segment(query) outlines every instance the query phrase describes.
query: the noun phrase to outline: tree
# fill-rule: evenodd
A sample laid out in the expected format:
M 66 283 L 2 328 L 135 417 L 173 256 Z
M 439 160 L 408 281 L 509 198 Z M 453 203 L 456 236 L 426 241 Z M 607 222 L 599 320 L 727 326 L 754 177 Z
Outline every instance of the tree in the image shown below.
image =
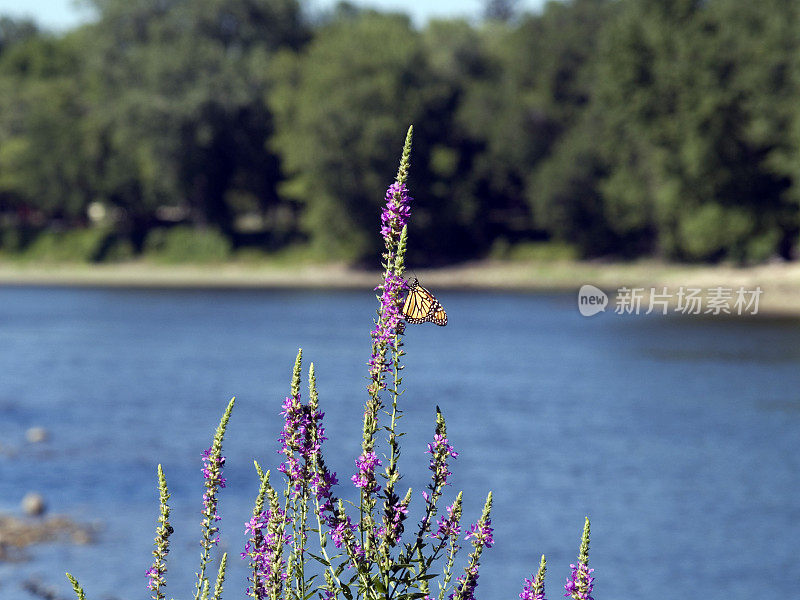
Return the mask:
M 592 62 L 599 33 L 609 15 L 609 3 L 602 0 L 579 0 L 565 3 L 548 2 L 542 15 L 529 15 L 512 25 L 495 22 L 485 23 L 480 32 L 481 60 L 472 71 L 463 77 L 463 93 L 456 111 L 456 121 L 472 143 L 468 167 L 465 171 L 483 224 L 482 238 L 486 246 L 500 235 L 513 238 L 542 237 L 557 233 L 546 220 L 536 216 L 549 212 L 539 210 L 549 202 L 564 202 L 563 196 L 548 198 L 543 195 L 542 178 L 535 174 L 545 166 L 559 140 L 578 124 L 590 98 Z
M 268 83 L 265 74 L 272 55 L 280 48 L 298 48 L 307 37 L 297 2 L 293 0 L 155 0 L 133 3 L 122 0 L 94 0 L 101 19 L 91 27 L 92 84 L 96 104 L 91 127 L 95 135 L 100 184 L 108 200 L 126 211 L 138 243 L 152 223 L 157 207 L 166 205 L 185 212 L 190 220 L 199 225 L 218 227 L 232 236 L 238 210 L 256 210 L 264 215 L 278 204 L 276 189 L 280 176 L 278 157 L 265 147 L 274 125 L 264 102 Z
M 274 86 L 268 102 L 276 117 L 276 134 L 273 147 L 281 154 L 288 179 L 281 191 L 283 197 L 302 204 L 305 230 L 320 253 L 327 257 L 355 260 L 372 253 L 376 218 L 387 186 L 386 173 L 393 171 L 398 147 L 409 124 L 423 121 L 420 117 L 424 100 L 424 59 L 419 42 L 419 34 L 413 30 L 407 16 L 381 15 L 370 11 L 344 15 L 322 26 L 302 54 L 285 53 L 272 71 Z
M 796 12 L 787 1 L 775 0 L 771 10 L 756 9 L 742 0 L 723 0 L 716 2 L 650 0 L 624 3 L 618 20 L 605 31 L 600 60 L 595 112 L 604 119 L 603 152 L 610 167 L 608 176 L 600 185 L 609 226 L 619 235 L 638 236 L 645 248 L 664 257 L 693 260 L 760 260 L 787 248 L 786 240 L 796 228 L 788 194 L 791 184 L 788 171 L 775 168 L 786 147 L 787 100 L 797 91 L 785 75 L 796 49 Z
M 35 22 L 29 19 L 17 19 L 6 16 L 0 16 L 0 55 L 9 48 L 20 42 L 24 41 L 38 35 L 39 32 Z
M 74 36 L 58 37 L 26 33 L 13 44 L 6 47 L 0 57 L 0 198 L 5 209 L 14 208 L 25 213 L 31 210 L 38 211 L 48 219 L 57 218 L 80 223 L 85 217 L 86 208 L 92 197 L 85 166 L 86 152 L 82 128 L 87 109 L 80 83 L 79 49 Z

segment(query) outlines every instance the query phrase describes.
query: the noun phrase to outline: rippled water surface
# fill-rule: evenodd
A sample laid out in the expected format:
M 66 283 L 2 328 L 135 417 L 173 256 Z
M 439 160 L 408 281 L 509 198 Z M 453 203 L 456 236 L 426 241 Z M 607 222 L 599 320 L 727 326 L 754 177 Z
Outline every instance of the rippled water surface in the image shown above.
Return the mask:
M 610 315 L 581 318 L 572 296 L 444 292 L 438 295 L 449 311 L 449 326 L 408 326 L 406 358 L 401 486 L 423 490 L 436 404 L 445 412 L 450 438 L 461 454 L 454 464 L 451 494 L 465 490 L 465 519 L 476 520 L 488 490 L 494 492 L 495 547 L 485 553 L 478 594 L 481 600 L 514 600 L 543 552 L 548 558 L 548 598 L 559 598 L 577 550 L 585 514 L 593 519 L 592 552 L 596 600 L 678 598 L 725 600 L 764 598 L 800 584 L 796 549 L 800 517 L 800 325 L 797 321 L 699 319 Z M 226 598 L 244 598 L 245 570 L 238 556 L 257 487 L 252 459 L 275 468 L 279 414 L 297 347 L 315 364 L 329 439 L 324 451 L 341 481 L 349 481 L 359 449 L 374 296 L 370 292 L 117 290 L 0 288 L 0 510 L 17 511 L 23 493 L 37 489 L 47 498 L 51 512 L 102 525 L 96 544 L 84 546 L 61 544 L 30 547 L 28 563 L 0 563 L 0 598 L 12 600 L 30 598 L 20 583 L 33 577 L 68 598 L 65 570 L 78 576 L 91 599 L 143 599 L 157 512 L 156 465 L 163 464 L 172 494 L 174 541 L 170 558 L 167 597 L 190 598 L 197 561 L 202 484 L 200 457 L 230 396 L 238 397 L 225 445 L 227 486 L 221 497 L 223 548 L 236 557 L 226 583 Z M 26 444 L 25 429 L 43 425 L 51 434 L 45 444 Z

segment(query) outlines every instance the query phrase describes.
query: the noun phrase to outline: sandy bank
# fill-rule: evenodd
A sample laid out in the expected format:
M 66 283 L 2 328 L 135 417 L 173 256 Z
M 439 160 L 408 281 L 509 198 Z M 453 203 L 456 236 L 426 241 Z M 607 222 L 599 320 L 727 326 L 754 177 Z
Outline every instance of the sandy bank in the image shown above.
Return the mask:
M 753 290 L 760 286 L 759 314 L 800 316 L 800 263 L 779 263 L 740 268 L 727 266 L 689 266 L 647 261 L 630 263 L 565 262 L 508 263 L 486 261 L 430 270 L 421 269 L 414 272 L 428 287 L 438 289 L 460 289 L 576 292 L 583 283 L 592 283 L 610 294 L 622 287 L 656 288 L 660 292 L 664 286 L 673 295 L 681 288 L 700 288 L 705 291 L 717 287 Z M 262 264 L 189 265 L 167 266 L 139 262 L 109 265 L 38 265 L 0 262 L 0 285 L 72 286 L 95 287 L 228 288 L 373 288 L 379 280 L 379 273 L 352 269 L 340 264 L 294 266 Z

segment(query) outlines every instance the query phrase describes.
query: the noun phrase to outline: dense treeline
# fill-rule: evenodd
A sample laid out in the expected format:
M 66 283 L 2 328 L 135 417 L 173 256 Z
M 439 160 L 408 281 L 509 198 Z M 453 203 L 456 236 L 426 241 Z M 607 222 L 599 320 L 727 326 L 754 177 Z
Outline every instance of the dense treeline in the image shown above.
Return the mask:
M 512 2 L 487 2 L 487 18 L 475 25 L 461 20 L 435 21 L 416 29 L 406 16 L 363 10 L 344 4 L 327 14 L 310 17 L 296 0 L 93 0 L 99 20 L 58 36 L 39 31 L 31 23 L 0 18 L 0 249 L 39 257 L 55 251 L 93 260 L 122 259 L 142 253 L 224 257 L 235 249 L 283 250 L 303 248 L 320 256 L 355 261 L 374 254 L 376 218 L 407 124 L 415 125 L 414 160 L 410 184 L 415 199 L 414 264 L 429 263 L 501 254 L 524 242 L 551 242 L 583 256 L 654 256 L 672 260 L 749 262 L 794 255 L 800 232 L 800 21 L 800 3 L 790 0 L 583 0 L 549 2 L 539 14 L 514 14 Z

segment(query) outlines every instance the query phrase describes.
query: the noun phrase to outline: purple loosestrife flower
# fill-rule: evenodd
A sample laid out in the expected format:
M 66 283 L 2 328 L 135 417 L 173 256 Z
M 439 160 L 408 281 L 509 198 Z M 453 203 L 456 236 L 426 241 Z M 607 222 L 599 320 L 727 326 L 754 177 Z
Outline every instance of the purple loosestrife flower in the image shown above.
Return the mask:
M 194 600 L 200 600 L 203 589 L 208 589 L 209 581 L 206 575 L 206 569 L 209 562 L 211 549 L 219 542 L 219 537 L 215 537 L 219 530 L 215 523 L 221 519 L 217 511 L 217 493 L 219 489 L 225 487 L 226 480 L 222 476 L 222 472 L 225 461 L 225 457 L 221 455 L 223 439 L 235 400 L 231 399 L 224 413 L 216 430 L 211 447 L 202 454 L 203 464 L 202 472 L 204 477 L 206 490 L 203 497 L 203 518 L 201 524 L 202 529 L 200 569 L 197 573 Z M 216 583 L 220 586 L 224 576 L 221 572 Z M 222 570 L 224 561 L 224 557 L 220 564 Z
M 396 545 L 401 539 L 404 529 L 404 523 L 408 514 L 408 505 L 410 501 L 410 489 L 408 496 L 401 501 L 397 495 L 392 492 L 384 504 L 384 510 L 383 524 L 378 531 L 378 535 L 383 538 L 391 546 Z
M 571 596 L 575 600 L 593 600 L 591 595 L 593 588 L 594 579 L 591 575 L 595 570 L 588 567 L 589 557 L 590 529 L 590 523 L 587 516 L 584 526 L 577 564 L 571 564 L 572 573 L 565 585 L 565 597 Z
M 567 579 L 565 586 L 566 593 L 564 594 L 565 598 L 570 596 L 576 600 L 593 600 L 592 594 L 594 578 L 590 575 L 595 571 L 589 568 L 587 564 L 583 563 L 578 563 L 578 565 L 572 564 L 570 566 L 572 570 L 571 577 Z
M 348 569 L 353 567 L 365 559 L 366 553 L 363 547 L 356 539 L 355 534 L 357 527 L 351 521 L 350 517 L 345 514 L 340 500 L 338 508 L 331 515 L 326 518 L 326 522 L 331 529 L 329 535 L 334 544 L 337 549 L 345 548 L 350 558 L 348 565 Z
M 522 592 L 519 594 L 520 600 L 546 600 L 545 595 L 545 588 L 544 581 L 546 570 L 546 563 L 545 556 L 542 555 L 538 572 L 532 579 L 525 579 L 525 585 Z
M 381 391 L 386 389 L 386 372 L 394 372 L 393 398 L 389 438 L 390 454 L 387 472 L 387 491 L 390 495 L 398 475 L 396 463 L 397 453 L 394 429 L 399 414 L 397 404 L 402 342 L 399 335 L 402 329 L 400 301 L 406 285 L 403 276 L 407 234 L 407 225 L 410 214 L 410 200 L 405 185 L 408 173 L 412 131 L 410 127 L 406 136 L 399 168 L 395 181 L 386 192 L 386 203 L 381 215 L 381 234 L 385 242 L 383 282 L 375 290 L 380 290 L 378 316 L 372 333 L 371 355 L 368 363 L 370 380 L 367 389 L 369 397 L 365 404 L 361 454 L 357 462 L 359 473 L 352 478 L 355 485 L 361 489 L 359 510 L 361 515 L 360 529 L 364 534 L 364 550 L 369 554 L 376 550 L 376 535 L 379 529 L 376 525 L 374 511 L 376 504 L 375 494 L 380 488 L 375 481 L 374 471 L 377 461 L 374 452 L 379 412 L 383 407 Z M 391 352 L 391 367 L 387 358 Z M 353 553 L 348 545 L 348 552 Z
M 392 369 L 386 362 L 387 347 L 402 328 L 400 304 L 402 294 L 408 287 L 401 275 L 403 271 L 403 256 L 405 252 L 405 242 L 402 234 L 410 216 L 410 199 L 404 182 L 407 175 L 411 138 L 409 128 L 396 181 L 388 187 L 385 197 L 385 204 L 381 216 L 381 234 L 384 239 L 386 251 L 384 255 L 385 261 L 384 281 L 375 290 L 380 292 L 380 301 L 379 316 L 372 334 L 372 355 L 368 363 L 372 380 L 371 393 L 376 394 L 385 387 L 382 375 Z
M 208 529 L 210 536 L 218 532 L 218 528 L 213 526 L 213 523 L 219 521 L 221 518 L 217 511 L 218 500 L 216 495 L 218 488 L 224 488 L 227 480 L 222 476 L 222 472 L 225 462 L 225 457 L 219 455 L 214 452 L 213 446 L 202 453 L 203 466 L 202 471 L 205 481 L 206 490 L 203 496 L 203 501 L 204 509 L 202 513 L 204 517 L 202 523 L 204 527 Z M 203 544 L 214 545 L 218 543 L 219 537 L 215 538 L 211 537 L 207 540 L 204 540 Z
M 459 600 L 474 600 L 476 595 L 474 595 L 479 576 L 479 564 L 474 564 L 469 566 L 465 569 L 465 573 L 458 577 L 455 587 L 455 591 L 448 596 L 450 600 L 458 599 Z
M 461 532 L 460 523 L 459 525 L 460 514 L 454 514 L 454 510 L 456 507 L 456 501 L 454 503 L 446 507 L 447 517 L 441 516 L 437 522 L 438 528 L 436 532 L 429 535 L 429 537 L 442 540 L 446 539 L 449 537 L 459 536 Z
M 319 455 L 324 438 L 324 429 L 321 424 L 324 414 L 320 411 L 301 403 L 299 393 L 285 399 L 281 413 L 285 417 L 284 427 L 279 437 L 281 444 L 280 452 L 286 456 L 286 460 L 277 469 L 288 477 L 292 485 L 293 493 L 297 496 L 301 493 L 304 486 L 310 483 L 312 487 L 321 485 L 329 487 L 336 482 L 335 475 L 328 474 L 322 478 L 313 476 L 313 464 Z
M 165 596 L 161 590 L 166 584 L 165 578 L 166 570 L 166 557 L 169 552 L 169 537 L 173 533 L 173 529 L 169 522 L 170 509 L 167 503 L 170 496 L 161 464 L 158 468 L 160 511 L 153 552 L 154 561 L 150 569 L 145 572 L 148 580 L 147 588 L 153 592 L 152 600 L 162 600 Z
M 431 455 L 429 467 L 433 474 L 432 480 L 428 485 L 429 494 L 423 490 L 422 495 L 426 503 L 426 512 L 420 524 L 419 539 L 430 530 L 431 520 L 437 511 L 436 505 L 448 478 L 451 474 L 448 464 L 450 457 L 455 458 L 459 455 L 450 444 L 447 438 L 445 419 L 437 405 L 436 410 L 436 428 L 433 442 L 428 444 L 426 453 Z
M 274 510 L 266 510 L 255 516 L 245 525 L 245 532 L 251 535 L 245 546 L 245 550 L 241 555 L 243 559 L 249 558 L 253 576 L 248 578 L 253 587 L 247 587 L 246 594 L 258 600 L 263 600 L 279 593 L 283 582 L 286 578 L 285 565 L 281 550 L 281 545 L 290 543 L 291 539 L 288 535 L 284 535 L 282 530 L 284 519 L 283 511 L 278 508 Z
M 375 392 L 385 388 L 382 374 L 392 372 L 392 366 L 387 363 L 386 357 L 387 349 L 392 343 L 394 338 L 401 329 L 402 325 L 402 317 L 400 305 L 402 293 L 409 288 L 404 279 L 398 275 L 387 273 L 384 282 L 374 290 L 381 290 L 379 316 L 371 335 L 372 339 L 372 354 L 368 363 L 369 369 Z
M 163 576 L 155 566 L 153 566 L 144 573 L 148 579 L 147 589 L 152 591 L 157 592 L 159 588 L 162 583 Z
M 324 514 L 329 513 L 333 513 L 334 509 L 333 504 L 333 497 L 332 490 L 333 486 L 338 484 L 337 473 L 331 473 L 323 465 L 320 470 L 312 475 L 311 486 L 312 492 L 320 502 L 320 508 Z
M 428 448 L 426 452 L 432 456 L 429 467 L 434 474 L 435 483 L 439 486 L 443 486 L 447 484 L 448 477 L 452 474 L 448 469 L 448 457 L 457 458 L 458 454 L 453 447 L 448 441 L 446 435 L 437 433 L 434 437 L 434 442 L 427 445 Z
M 373 451 L 361 455 L 356 459 L 355 463 L 359 470 L 357 474 L 352 476 L 351 478 L 355 486 L 362 489 L 367 493 L 379 492 L 380 488 L 375 478 L 375 468 L 381 465 L 381 461 L 377 457 L 376 453 Z
M 388 274 L 382 284 L 376 287 L 375 291 L 382 290 L 380 301 L 380 319 L 372 333 L 373 341 L 377 344 L 388 344 L 396 333 L 398 325 L 402 318 L 399 302 L 401 294 L 409 288 L 406 282 L 400 275 Z M 376 357 L 374 357 L 370 362 L 371 367 Z
M 318 502 L 321 521 L 330 528 L 330 537 L 338 549 L 344 546 L 356 557 L 363 557 L 364 551 L 355 539 L 356 527 L 345 513 L 342 505 L 336 506 L 332 489 L 338 482 L 336 473 L 330 472 L 326 466 L 321 451 L 323 442 L 327 440 L 322 422 L 324 415 L 319 409 L 314 373 L 312 364 L 310 370 L 310 400 L 308 405 L 303 405 L 300 400 L 299 387 L 301 360 L 301 350 L 296 360 L 292 384 L 292 395 L 285 399 L 281 413 L 285 417 L 284 427 L 279 437 L 281 444 L 280 450 L 287 458 L 277 469 L 289 477 L 293 494 L 296 500 L 308 489 Z M 278 508 L 274 506 L 273 515 Z
M 387 248 L 393 248 L 398 243 L 400 234 L 403 228 L 407 223 L 410 216 L 410 203 L 413 198 L 409 197 L 405 184 L 396 181 L 388 187 L 385 197 L 386 203 L 381 215 L 381 233 L 386 243 Z
M 465 537 L 466 541 L 473 537 L 472 545 L 480 545 L 490 549 L 493 545 L 493 536 L 492 538 L 493 529 L 491 526 L 491 520 L 487 518 L 485 522 L 472 524 L 469 531 Z
M 330 537 L 336 547 L 339 548 L 345 547 L 352 560 L 348 564 L 348 568 L 352 568 L 356 563 L 364 560 L 366 555 L 364 547 L 356 540 L 355 535 L 357 528 L 351 521 L 350 517 L 344 514 L 341 505 L 339 511 L 327 520 L 328 524 L 331 528 Z
M 525 578 L 525 586 L 519 596 L 521 600 L 546 600 L 544 590 L 538 591 L 536 589 L 536 579 L 532 580 Z
M 470 553 L 465 573 L 458 580 L 455 592 L 451 596 L 451 600 L 474 600 L 474 591 L 477 584 L 480 558 L 484 548 L 492 546 L 493 542 L 489 516 L 491 511 L 492 503 L 492 493 L 489 492 L 479 521 L 472 526 L 465 539 L 470 539 L 474 550 Z
M 349 516 L 344 519 L 336 523 L 330 534 L 332 540 L 337 548 L 341 548 L 345 540 L 346 531 L 352 531 L 356 528 L 350 523 Z

